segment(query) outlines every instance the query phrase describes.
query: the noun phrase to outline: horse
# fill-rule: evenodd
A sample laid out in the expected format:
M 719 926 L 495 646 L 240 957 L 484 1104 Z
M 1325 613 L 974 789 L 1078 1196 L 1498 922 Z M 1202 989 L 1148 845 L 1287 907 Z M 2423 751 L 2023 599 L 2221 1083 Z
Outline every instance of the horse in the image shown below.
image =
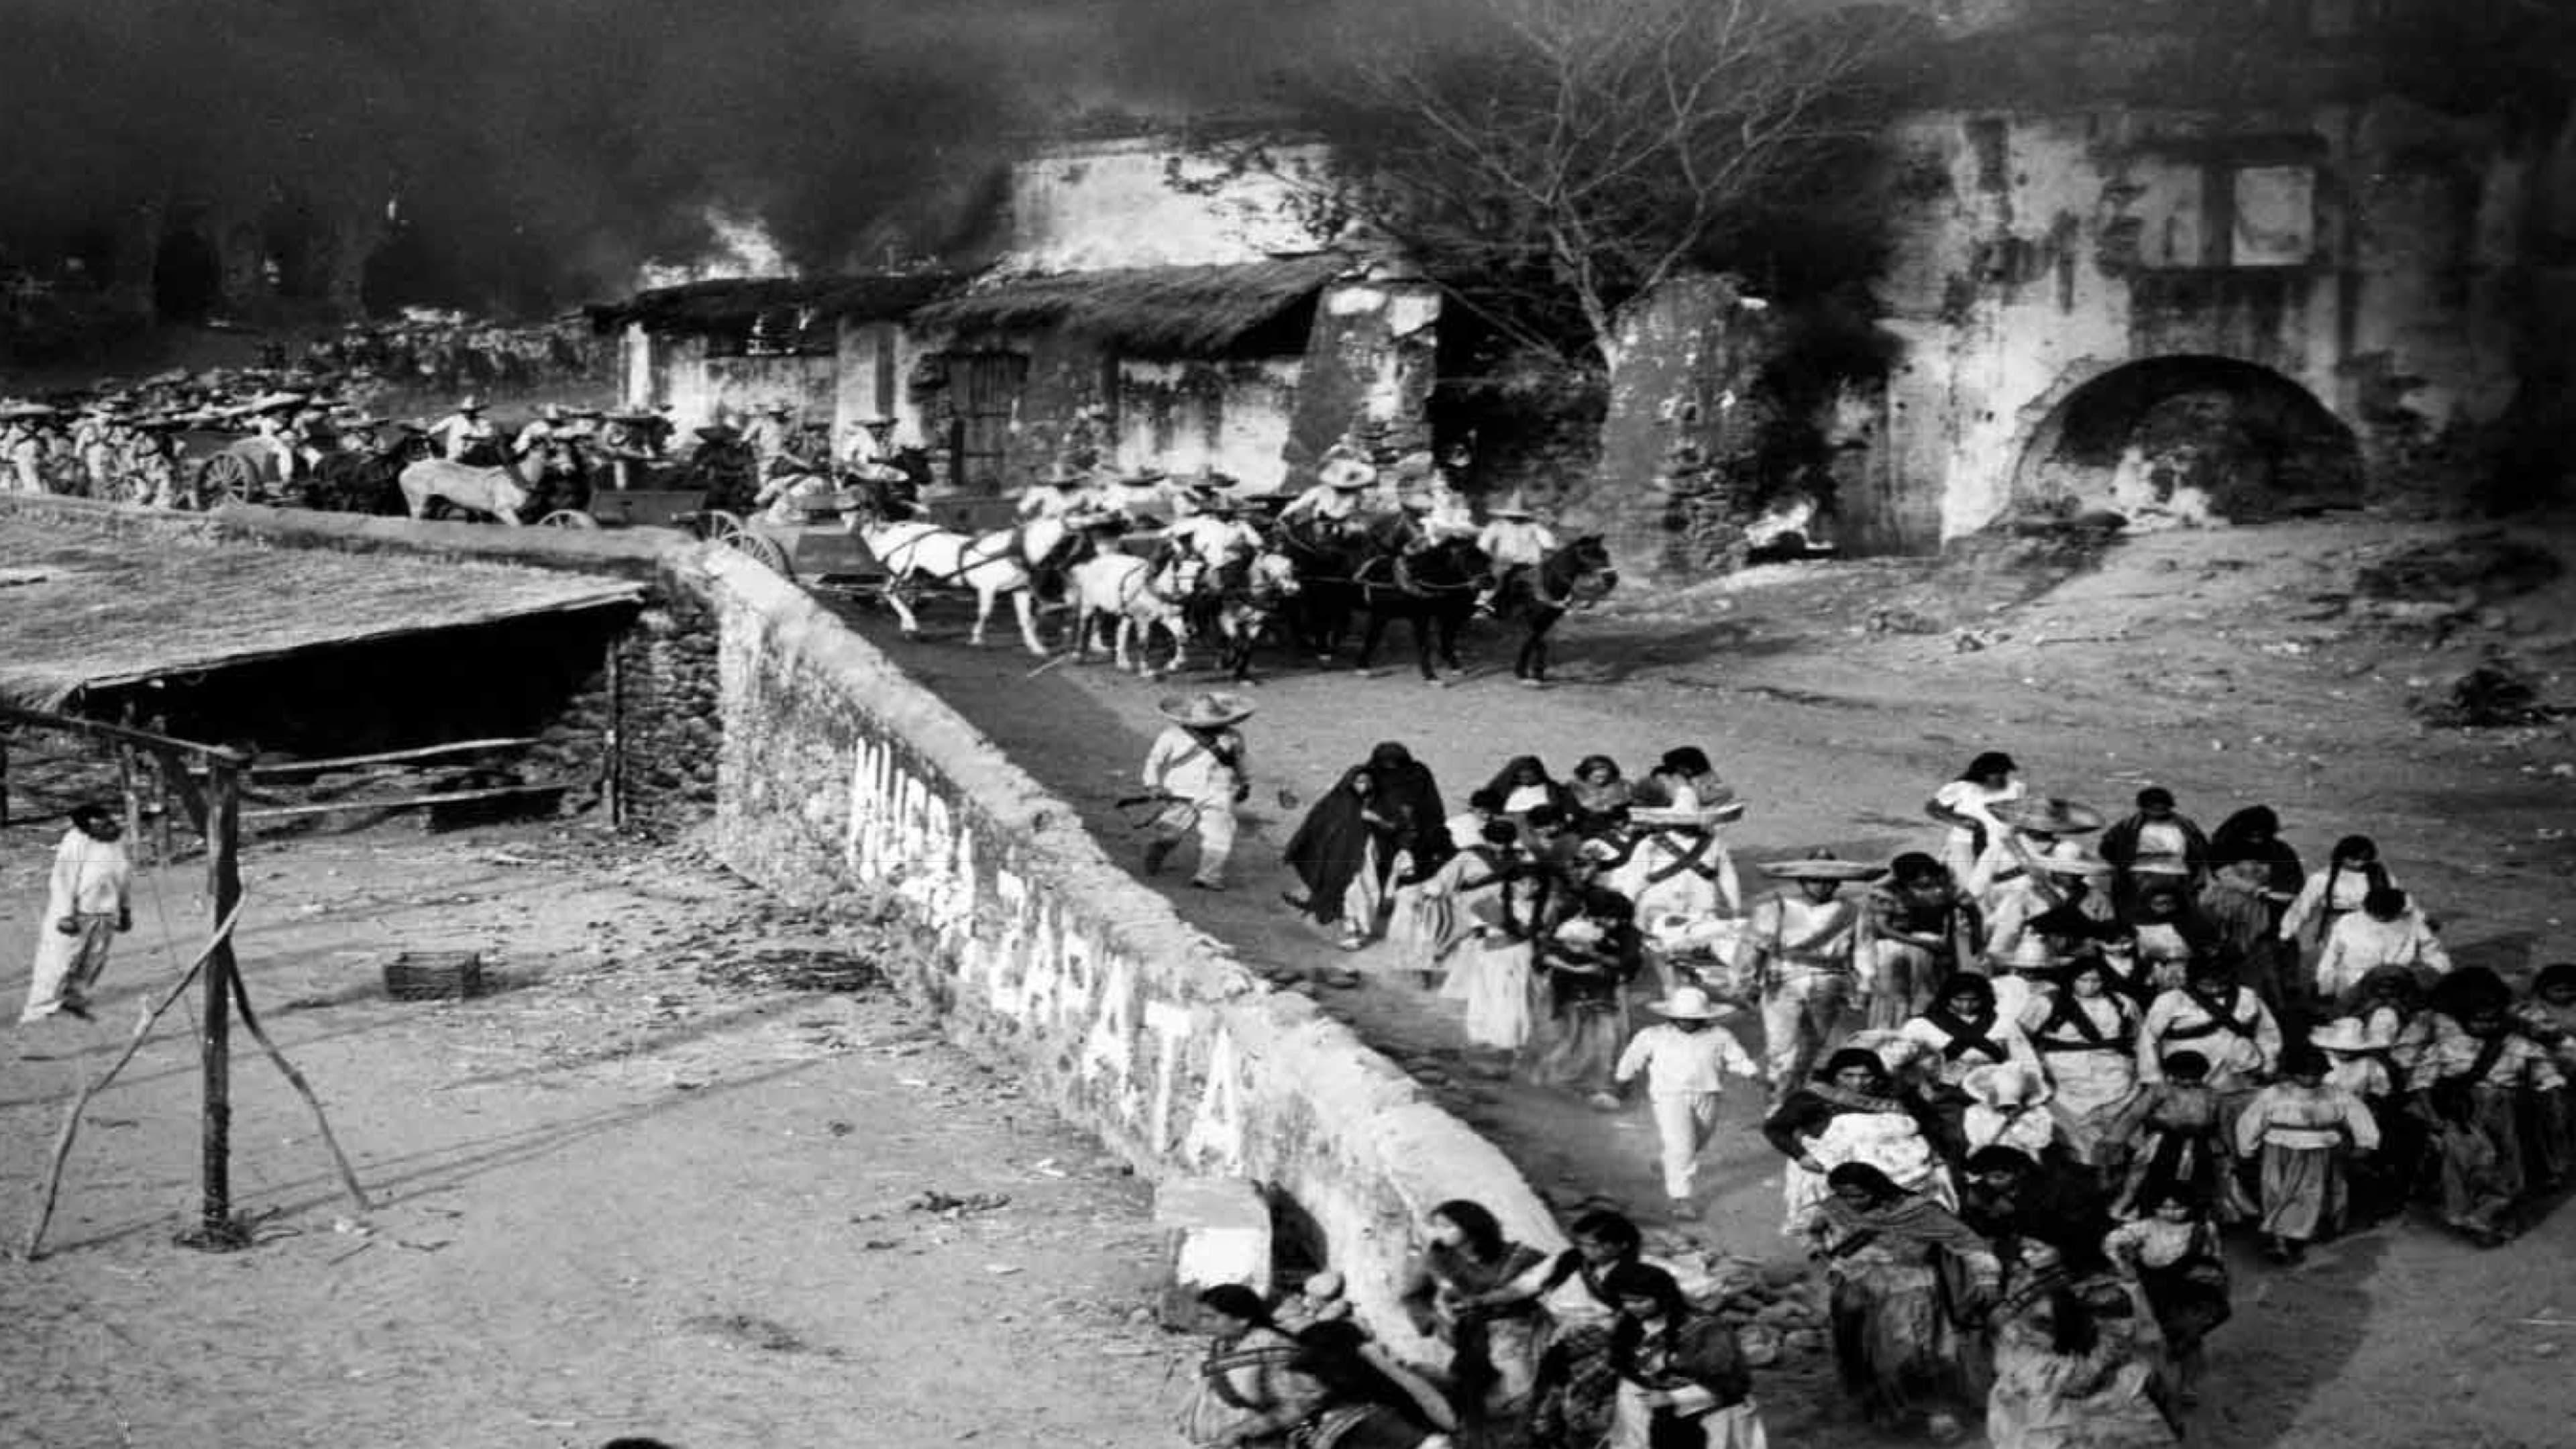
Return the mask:
M 532 484 L 516 462 L 506 459 L 499 467 L 478 467 L 431 457 L 404 466 L 396 480 L 411 518 L 421 520 L 434 499 L 468 510 L 492 515 L 505 524 L 516 526 L 542 479 Z
M 1605 598 L 1616 586 L 1619 578 L 1600 535 L 1583 535 L 1549 553 L 1538 566 L 1513 570 L 1498 590 L 1494 605 L 1497 618 L 1520 621 L 1526 633 L 1515 658 L 1514 677 L 1534 688 L 1543 684 L 1548 661 L 1548 635 L 1570 608 L 1590 607 Z
M 1238 683 L 1250 681 L 1252 653 L 1263 635 L 1275 624 L 1285 604 L 1300 592 L 1301 585 L 1292 562 L 1285 554 L 1272 549 L 1255 555 L 1234 555 L 1210 572 L 1215 585 L 1213 628 L 1223 669 Z
M 1074 659 L 1078 662 L 1088 658 L 1094 620 L 1107 615 L 1117 621 L 1111 647 L 1118 668 L 1158 674 L 1180 670 L 1185 662 L 1187 633 L 1179 604 L 1156 590 L 1149 561 L 1111 549 L 1096 549 L 1071 567 L 1068 574 L 1076 608 Z M 1148 670 L 1152 630 L 1159 626 L 1172 638 L 1172 656 L 1162 670 Z M 1131 659 L 1131 639 L 1136 645 Z
M 1304 524 L 1283 524 L 1278 528 L 1276 548 L 1293 564 L 1300 587 L 1291 620 L 1296 644 L 1310 651 L 1318 660 L 1329 660 L 1339 648 L 1352 609 L 1358 603 L 1357 570 L 1367 554 L 1366 536 L 1356 523 L 1321 520 Z
M 1475 608 L 1489 570 L 1489 560 L 1471 539 L 1455 536 L 1439 540 L 1411 556 L 1377 552 L 1361 560 L 1353 575 L 1359 604 L 1369 615 L 1355 667 L 1366 674 L 1389 620 L 1400 617 L 1407 621 L 1415 642 L 1419 671 L 1426 682 L 1442 683 L 1433 665 L 1434 630 L 1441 662 L 1454 671 L 1463 668 L 1457 653 L 1457 635 Z
M 1007 531 L 971 537 L 916 519 L 896 516 L 881 488 L 862 490 L 844 521 L 886 571 L 882 594 L 896 614 L 905 637 L 918 638 L 918 621 L 903 592 L 917 581 L 962 584 L 976 594 L 977 611 L 968 642 L 981 648 L 997 598 L 1009 594 L 1025 648 L 1033 655 L 1046 658 L 1048 651 L 1036 632 L 1031 574 L 1014 555 L 1013 535 Z

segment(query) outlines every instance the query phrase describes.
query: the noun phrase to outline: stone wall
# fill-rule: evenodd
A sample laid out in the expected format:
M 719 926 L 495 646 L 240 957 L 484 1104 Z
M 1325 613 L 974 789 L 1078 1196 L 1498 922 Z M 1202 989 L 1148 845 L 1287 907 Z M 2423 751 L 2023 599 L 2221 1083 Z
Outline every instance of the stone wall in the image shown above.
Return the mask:
M 1297 491 L 1316 482 L 1316 469 L 1325 451 L 1347 436 L 1383 463 L 1431 447 L 1428 405 L 1436 374 L 1440 293 L 1430 283 L 1402 276 L 1371 275 L 1327 286 L 1319 300 L 1284 446 L 1284 487 Z
M 819 903 L 895 902 L 927 948 L 897 963 L 906 992 L 941 1012 L 953 1037 L 1010 1062 L 1037 1092 L 1148 1174 L 1244 1175 L 1292 1203 L 1331 1263 L 1349 1273 L 1361 1313 L 1400 1346 L 1423 1351 L 1394 1302 L 1419 1219 L 1435 1203 L 1455 1196 L 1481 1200 L 1522 1240 L 1550 1247 L 1562 1241 L 1541 1201 L 1492 1146 L 1432 1104 L 1409 1077 L 1299 995 L 1271 991 L 1107 858 L 1068 805 L 1050 797 L 962 719 L 799 591 L 741 557 L 710 550 L 690 577 L 718 617 L 724 727 L 716 825 L 717 848 L 729 866 L 788 897 Z
M 1237 264 L 1314 250 L 1325 240 L 1307 228 L 1290 185 L 1257 172 L 1236 173 L 1194 157 L 1176 141 L 1145 138 L 1061 145 L 1012 166 L 1009 201 L 1012 268 L 1043 272 L 1172 265 Z M 1282 159 L 1286 166 L 1321 165 L 1320 149 L 1291 150 Z

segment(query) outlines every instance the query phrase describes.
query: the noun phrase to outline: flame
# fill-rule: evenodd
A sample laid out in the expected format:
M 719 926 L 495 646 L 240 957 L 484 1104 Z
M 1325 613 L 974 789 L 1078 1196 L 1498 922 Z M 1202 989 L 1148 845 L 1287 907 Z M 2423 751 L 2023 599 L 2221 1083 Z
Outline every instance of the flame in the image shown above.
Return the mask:
M 710 204 L 702 214 L 714 243 L 696 258 L 684 261 L 649 260 L 638 269 L 637 291 L 717 279 L 784 278 L 799 275 L 761 218 Z

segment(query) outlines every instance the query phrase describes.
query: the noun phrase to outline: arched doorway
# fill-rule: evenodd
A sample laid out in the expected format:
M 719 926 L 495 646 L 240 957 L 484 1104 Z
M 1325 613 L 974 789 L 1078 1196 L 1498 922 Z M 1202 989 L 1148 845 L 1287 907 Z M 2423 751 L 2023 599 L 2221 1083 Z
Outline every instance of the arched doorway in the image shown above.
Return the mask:
M 2141 519 L 2257 521 L 2359 503 L 2364 488 L 2360 451 L 2351 430 L 2302 386 L 2267 368 L 2220 356 L 2171 356 L 2126 363 L 2080 384 L 2050 407 L 2024 449 L 2013 482 L 2014 511 L 2060 513 L 2107 509 Z
M 156 315 L 166 321 L 202 323 L 214 309 L 221 296 L 221 266 L 214 248 L 193 229 L 178 229 L 165 235 L 155 254 L 153 277 L 153 300 Z

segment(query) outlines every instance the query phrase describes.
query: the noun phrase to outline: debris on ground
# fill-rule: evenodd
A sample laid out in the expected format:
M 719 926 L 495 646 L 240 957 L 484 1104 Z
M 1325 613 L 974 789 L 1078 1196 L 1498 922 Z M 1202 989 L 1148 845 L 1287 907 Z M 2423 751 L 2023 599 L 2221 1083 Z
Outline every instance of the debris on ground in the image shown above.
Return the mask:
M 2361 567 L 2355 575 L 2355 590 L 2366 599 L 2397 602 L 2445 603 L 2467 608 L 2528 593 L 2558 579 L 2566 569 L 2557 555 L 2545 548 L 2495 531 L 2430 542 L 2407 547 Z
M 2440 699 L 2418 702 L 2417 713 L 2428 723 L 2443 728 L 2496 728 L 2542 723 L 2554 718 L 2558 712 L 2541 702 L 2537 683 L 2507 661 L 2492 658 L 2467 671 Z
M 981 1192 L 958 1195 L 932 1189 L 916 1194 L 903 1204 L 907 1211 L 930 1213 L 951 1218 L 998 1210 L 1008 1205 L 1012 1199 L 1008 1194 Z
M 853 992 L 884 988 L 888 983 L 884 972 L 872 961 L 845 950 L 825 948 L 767 948 L 719 958 L 699 966 L 698 981 L 709 986 L 738 989 L 837 992 Z

